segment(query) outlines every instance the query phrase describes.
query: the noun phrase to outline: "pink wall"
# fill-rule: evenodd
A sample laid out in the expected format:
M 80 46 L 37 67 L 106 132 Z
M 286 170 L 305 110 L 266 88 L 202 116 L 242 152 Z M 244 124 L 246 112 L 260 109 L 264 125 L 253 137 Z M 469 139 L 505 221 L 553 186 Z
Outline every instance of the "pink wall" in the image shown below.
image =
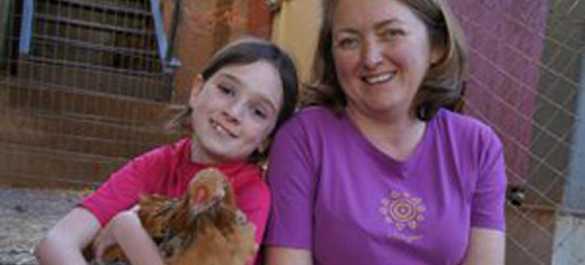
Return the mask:
M 469 46 L 471 77 L 467 91 L 465 112 L 478 118 L 491 125 L 500 136 L 504 144 L 510 184 L 520 184 L 529 176 L 528 168 L 530 160 L 530 146 L 533 126 L 532 117 L 535 111 L 539 73 L 538 65 L 544 45 L 544 38 L 548 6 L 546 1 L 524 0 L 449 0 L 454 12 L 459 19 L 465 32 Z

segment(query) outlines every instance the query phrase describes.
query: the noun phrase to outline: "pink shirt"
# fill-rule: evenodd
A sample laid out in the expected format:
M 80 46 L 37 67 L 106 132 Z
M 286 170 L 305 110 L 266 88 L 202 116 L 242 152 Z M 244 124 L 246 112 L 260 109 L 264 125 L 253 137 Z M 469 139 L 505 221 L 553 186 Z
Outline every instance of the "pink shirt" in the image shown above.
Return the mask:
M 190 160 L 191 148 L 191 140 L 187 138 L 174 143 L 157 148 L 132 160 L 116 172 L 96 191 L 83 200 L 81 206 L 92 212 L 103 226 L 108 223 L 110 219 L 118 213 L 135 205 L 140 194 L 158 194 L 173 197 L 180 197 L 186 190 L 188 184 L 193 176 L 199 171 L 210 166 L 195 163 Z M 225 173 L 235 192 L 237 206 L 246 214 L 248 218 L 256 227 L 256 241 L 260 243 L 264 232 L 270 205 L 270 193 L 268 188 L 261 178 L 262 171 L 258 166 L 245 162 L 236 162 L 213 166 Z

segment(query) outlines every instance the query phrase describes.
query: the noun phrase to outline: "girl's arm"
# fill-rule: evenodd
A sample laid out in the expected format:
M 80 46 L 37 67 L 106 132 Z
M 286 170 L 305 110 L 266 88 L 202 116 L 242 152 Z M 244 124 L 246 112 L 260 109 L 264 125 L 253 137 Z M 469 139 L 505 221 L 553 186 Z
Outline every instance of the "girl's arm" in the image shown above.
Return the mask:
M 477 228 L 471 228 L 470 243 L 463 265 L 503 265 L 505 258 L 505 235 L 500 231 L 491 229 Z
M 165 265 L 159 253 L 156 245 L 143 227 L 136 211 L 130 210 L 122 212 L 114 217 L 109 225 L 110 226 L 109 230 L 117 243 L 118 243 L 128 258 L 133 265 Z
M 265 265 L 313 265 L 312 257 L 311 252 L 307 250 L 290 248 L 278 247 L 274 247 L 270 246 L 266 248 Z
M 40 265 L 83 265 L 87 264 L 82 255 L 82 249 L 89 244 L 100 229 L 100 225 L 98 220 L 92 213 L 85 209 L 81 208 L 75 208 L 59 221 L 39 243 L 35 248 L 34 253 Z

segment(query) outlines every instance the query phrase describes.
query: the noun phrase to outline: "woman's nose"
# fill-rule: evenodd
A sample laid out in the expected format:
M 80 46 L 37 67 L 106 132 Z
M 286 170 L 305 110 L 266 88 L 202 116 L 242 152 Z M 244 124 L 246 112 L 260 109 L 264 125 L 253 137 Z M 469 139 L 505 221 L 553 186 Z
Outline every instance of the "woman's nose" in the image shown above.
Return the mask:
M 374 40 L 366 41 L 366 45 L 364 45 L 362 59 L 363 57 L 364 66 L 368 69 L 373 69 L 380 65 L 382 63 L 383 59 L 383 51 L 381 45 Z

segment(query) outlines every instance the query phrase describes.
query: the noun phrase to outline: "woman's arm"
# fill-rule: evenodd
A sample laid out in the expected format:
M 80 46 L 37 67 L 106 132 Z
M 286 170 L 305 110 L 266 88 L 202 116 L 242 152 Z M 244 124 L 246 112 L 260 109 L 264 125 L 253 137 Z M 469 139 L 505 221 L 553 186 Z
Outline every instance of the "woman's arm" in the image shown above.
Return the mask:
M 505 255 L 505 235 L 500 231 L 491 229 L 477 228 L 471 228 L 470 243 L 463 265 L 504 265 Z
M 311 145 L 309 134 L 300 119 L 293 119 L 277 132 L 269 154 L 268 170 L 266 178 L 272 194 L 271 210 L 264 244 L 265 248 L 265 265 L 313 265 L 313 259 L 313 222 L 314 200 L 317 189 L 318 168 L 317 161 L 320 161 L 314 153 L 316 148 Z
M 274 247 L 270 246 L 266 248 L 265 265 L 313 265 L 312 256 L 310 251 L 302 249 L 287 248 L 279 247 Z
M 40 265 L 83 265 L 87 264 L 82 255 L 82 249 L 89 244 L 99 230 L 100 225 L 97 219 L 92 213 L 85 209 L 81 208 L 75 208 L 59 221 L 39 243 L 35 248 L 34 253 Z

